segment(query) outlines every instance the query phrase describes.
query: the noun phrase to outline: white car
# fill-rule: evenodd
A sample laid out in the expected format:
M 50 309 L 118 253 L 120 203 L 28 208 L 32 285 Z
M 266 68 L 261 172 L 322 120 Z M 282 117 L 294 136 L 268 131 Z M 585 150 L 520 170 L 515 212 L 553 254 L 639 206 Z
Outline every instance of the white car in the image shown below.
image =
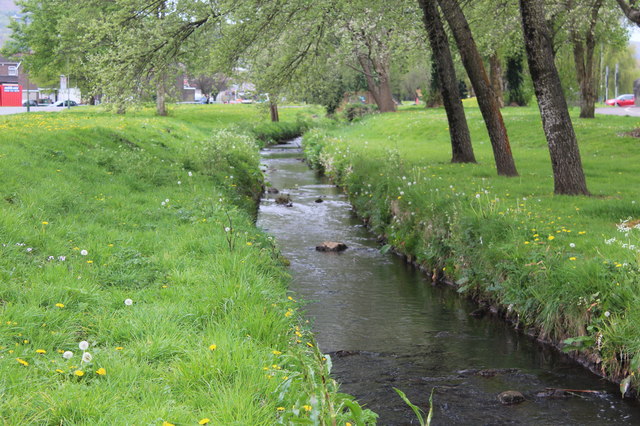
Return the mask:
M 55 107 L 57 107 L 78 106 L 78 105 L 75 101 L 71 100 L 60 100 L 48 106 Z

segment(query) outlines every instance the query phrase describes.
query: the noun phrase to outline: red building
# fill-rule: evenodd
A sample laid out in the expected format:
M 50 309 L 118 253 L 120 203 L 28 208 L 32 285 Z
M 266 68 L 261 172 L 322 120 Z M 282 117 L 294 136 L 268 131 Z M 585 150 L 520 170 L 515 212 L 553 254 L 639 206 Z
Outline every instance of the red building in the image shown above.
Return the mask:
M 22 106 L 22 86 L 15 84 L 0 84 L 0 107 L 18 107 Z

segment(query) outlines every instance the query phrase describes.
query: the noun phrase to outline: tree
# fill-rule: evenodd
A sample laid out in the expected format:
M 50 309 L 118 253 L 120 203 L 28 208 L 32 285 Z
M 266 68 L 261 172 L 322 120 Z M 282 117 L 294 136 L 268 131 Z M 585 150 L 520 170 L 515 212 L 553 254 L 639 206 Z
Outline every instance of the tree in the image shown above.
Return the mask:
M 628 19 L 636 24 L 640 27 L 640 5 L 637 4 L 637 0 L 616 0 L 620 8 Z
M 432 58 L 434 62 L 438 81 L 449 124 L 449 128 L 452 150 L 452 162 L 476 162 L 472 147 L 470 135 L 458 87 L 458 83 L 446 33 L 439 14 L 435 0 L 417 0 L 422 11 L 423 21 L 428 34 L 432 52 Z
M 603 0 L 589 0 L 580 2 L 576 0 L 566 0 L 565 5 L 570 18 L 569 27 L 570 38 L 573 50 L 574 61 L 577 78 L 580 89 L 580 118 L 594 118 L 595 112 L 596 93 L 595 76 L 595 68 L 594 55 L 596 47 L 596 26 L 598 22 L 598 16 L 603 4 Z M 577 9 L 583 8 L 585 13 Z M 584 14 L 587 18 L 585 23 Z
M 545 18 L 542 0 L 519 0 L 526 52 L 530 71 L 542 119 L 544 131 L 548 142 L 554 178 L 554 190 L 555 194 L 572 195 L 589 195 L 587 188 L 577 141 L 570 117 L 557 70 L 555 66 L 550 33 Z
M 479 106 L 489 133 L 498 174 L 506 176 L 518 176 L 507 133 L 496 96 L 484 67 L 482 58 L 479 53 L 468 24 L 463 12 L 456 0 L 438 0 L 439 5 L 455 39 L 463 63 L 477 97 Z

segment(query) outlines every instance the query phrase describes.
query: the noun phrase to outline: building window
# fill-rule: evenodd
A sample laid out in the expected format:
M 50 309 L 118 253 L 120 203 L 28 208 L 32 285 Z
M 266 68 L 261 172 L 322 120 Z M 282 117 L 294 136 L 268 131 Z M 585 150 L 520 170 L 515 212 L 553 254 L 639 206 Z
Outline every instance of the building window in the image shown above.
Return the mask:
M 18 74 L 18 67 L 16 66 L 9 66 L 8 69 L 8 75 L 11 76 L 17 76 Z

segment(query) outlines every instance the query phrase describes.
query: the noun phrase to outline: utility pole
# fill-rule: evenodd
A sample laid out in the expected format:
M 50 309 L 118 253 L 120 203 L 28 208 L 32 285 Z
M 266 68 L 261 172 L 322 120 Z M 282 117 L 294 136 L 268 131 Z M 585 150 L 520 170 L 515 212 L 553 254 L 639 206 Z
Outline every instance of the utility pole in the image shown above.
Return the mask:
M 30 89 L 29 87 L 30 85 L 28 73 L 25 74 L 26 78 L 26 82 L 27 96 L 27 113 L 31 112 L 30 111 Z
M 619 65 L 620 64 L 616 63 L 615 68 L 615 96 L 617 99 L 618 95 L 618 91 L 619 77 Z
M 605 100 L 609 99 L 609 66 L 606 66 L 605 71 Z

